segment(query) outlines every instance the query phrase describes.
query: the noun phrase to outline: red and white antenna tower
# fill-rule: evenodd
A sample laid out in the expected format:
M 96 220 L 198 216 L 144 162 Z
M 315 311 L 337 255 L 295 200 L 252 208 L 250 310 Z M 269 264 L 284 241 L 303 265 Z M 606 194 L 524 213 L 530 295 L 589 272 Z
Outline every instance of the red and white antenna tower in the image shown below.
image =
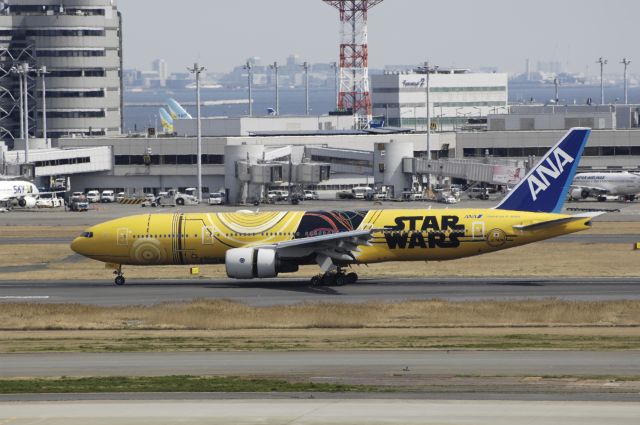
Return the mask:
M 322 0 L 339 10 L 341 23 L 340 66 L 340 81 L 338 101 L 338 110 L 352 110 L 361 125 L 367 126 L 372 118 L 372 105 L 370 91 L 368 64 L 368 31 L 367 26 L 369 10 L 384 0 Z

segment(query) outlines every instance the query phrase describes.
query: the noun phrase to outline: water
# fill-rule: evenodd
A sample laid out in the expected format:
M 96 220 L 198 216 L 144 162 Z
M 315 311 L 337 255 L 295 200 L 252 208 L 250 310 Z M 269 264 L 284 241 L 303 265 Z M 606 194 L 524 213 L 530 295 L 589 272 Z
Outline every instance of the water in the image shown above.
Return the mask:
M 184 104 L 188 102 L 195 103 L 195 90 L 164 90 L 147 90 L 143 92 L 125 92 L 125 103 L 153 103 L 164 104 L 169 96 Z M 137 130 L 141 131 L 149 126 L 154 127 L 159 107 L 142 106 L 144 107 L 125 106 L 125 132 Z M 543 103 L 554 97 L 554 86 L 524 87 L 514 86 L 510 87 L 509 95 L 511 103 L 533 100 Z M 280 91 L 280 115 L 303 115 L 305 111 L 305 90 L 301 89 L 285 89 Z M 590 96 L 595 104 L 600 100 L 600 86 L 589 86 L 587 87 L 560 87 L 560 104 L 584 104 Z M 315 89 L 310 91 L 310 113 L 314 115 L 325 114 L 329 111 L 335 109 L 335 92 L 331 89 Z M 201 109 L 203 117 L 223 116 L 232 117 L 246 116 L 248 112 L 248 103 L 223 105 L 205 106 Z M 249 95 L 245 89 L 201 89 L 202 101 L 247 100 Z M 254 115 L 259 116 L 267 115 L 267 108 L 275 108 L 275 90 L 260 89 L 253 92 L 254 104 Z M 623 87 L 618 87 L 606 88 L 605 97 L 607 103 L 613 103 L 618 99 L 623 100 Z M 629 102 L 640 104 L 640 86 L 629 89 Z M 192 115 L 196 115 L 195 106 L 184 106 Z
M 195 117 L 197 112 L 195 106 L 185 106 L 187 102 L 195 103 L 195 90 L 184 90 L 179 91 L 165 90 L 150 90 L 142 92 L 125 92 L 125 103 L 164 103 L 168 97 L 173 97 L 184 106 L 187 111 Z M 149 107 L 125 106 L 125 131 L 142 130 L 148 126 L 154 126 L 159 107 Z M 280 91 L 280 115 L 305 115 L 305 89 L 287 89 Z M 335 109 L 335 95 L 333 90 L 310 90 L 310 114 L 315 115 L 325 114 L 330 110 Z M 208 117 L 221 116 L 236 117 L 249 115 L 248 103 L 238 104 L 202 106 L 202 117 Z M 240 100 L 248 101 L 248 94 L 246 90 L 221 89 L 201 89 L 201 95 L 202 101 Z M 267 108 L 275 108 L 275 90 L 253 90 L 253 111 L 255 116 L 262 116 L 267 115 Z

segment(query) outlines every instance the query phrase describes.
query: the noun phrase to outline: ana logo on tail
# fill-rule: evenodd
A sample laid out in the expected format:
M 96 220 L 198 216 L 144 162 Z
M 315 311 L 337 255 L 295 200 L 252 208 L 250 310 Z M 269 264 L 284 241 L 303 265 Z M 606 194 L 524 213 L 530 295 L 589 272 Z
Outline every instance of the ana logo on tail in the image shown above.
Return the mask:
M 502 210 L 559 213 L 562 209 L 590 134 L 590 129 L 584 128 L 574 128 L 567 133 L 564 138 L 551 148 L 538 165 L 534 167 L 496 208 Z
M 576 160 L 565 152 L 558 146 L 547 159 L 547 160 L 537 167 L 527 180 L 532 198 L 535 202 L 538 198 L 538 194 L 545 192 L 551 184 L 549 177 L 554 181 L 560 177 L 565 170 L 565 165 L 571 164 Z

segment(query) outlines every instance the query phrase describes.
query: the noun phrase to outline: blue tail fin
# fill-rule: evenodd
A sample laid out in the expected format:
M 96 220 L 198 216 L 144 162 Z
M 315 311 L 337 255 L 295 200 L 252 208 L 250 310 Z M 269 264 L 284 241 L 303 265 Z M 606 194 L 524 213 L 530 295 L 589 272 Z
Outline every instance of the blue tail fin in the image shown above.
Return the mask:
M 511 192 L 496 208 L 502 210 L 559 213 L 562 209 L 568 192 L 575 176 L 581 158 L 591 130 L 586 128 L 575 128 L 570 130 L 564 138 L 546 154 L 540 162 Z

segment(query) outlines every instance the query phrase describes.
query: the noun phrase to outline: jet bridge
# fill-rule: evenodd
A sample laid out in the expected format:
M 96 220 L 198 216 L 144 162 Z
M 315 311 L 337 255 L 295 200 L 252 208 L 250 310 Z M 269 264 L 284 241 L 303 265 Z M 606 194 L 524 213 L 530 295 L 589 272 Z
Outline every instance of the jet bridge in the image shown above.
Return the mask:
M 479 160 L 446 159 L 432 160 L 419 158 L 403 158 L 403 172 L 407 174 L 418 175 L 432 175 L 466 180 L 481 183 L 501 185 L 514 185 L 520 182 L 526 173 L 526 168 L 524 163 L 516 160 L 500 160 L 493 158 L 487 158 Z

